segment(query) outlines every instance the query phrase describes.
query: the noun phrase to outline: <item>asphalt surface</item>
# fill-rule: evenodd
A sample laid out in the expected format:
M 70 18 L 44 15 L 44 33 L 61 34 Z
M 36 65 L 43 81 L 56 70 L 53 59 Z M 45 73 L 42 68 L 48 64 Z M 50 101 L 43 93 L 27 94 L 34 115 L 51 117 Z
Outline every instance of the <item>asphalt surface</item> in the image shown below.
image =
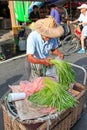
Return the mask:
M 87 71 L 87 53 L 83 54 L 78 54 L 76 53 L 72 55 L 65 58 L 66 60 L 77 65 L 81 66 L 82 67 Z M 83 113 L 82 113 L 80 118 L 76 123 L 71 130 L 87 130 L 87 106 L 86 108 L 87 104 L 87 94 L 86 92 L 85 98 L 85 102 L 84 109 Z M 76 70 L 77 76 L 77 82 L 81 83 L 82 85 L 84 78 L 84 74 L 81 69 L 77 69 L 79 70 Z M 86 80 L 85 87 L 87 87 L 87 82 Z
M 0 63 L 0 99 L 2 99 L 6 94 L 9 90 L 9 85 L 18 84 L 22 80 L 26 80 L 26 76 L 24 67 L 25 59 L 24 57 L 12 59 L 4 61 L 5 62 Z M 86 52 L 85 54 L 79 54 L 75 53 L 70 56 L 65 56 L 65 58 L 64 59 L 71 63 L 73 63 L 77 65 L 81 66 L 85 68 L 86 71 L 87 69 L 87 56 Z M 79 120 L 74 126 L 71 130 L 87 130 L 87 112 L 86 105 L 82 114 Z M 84 74 L 82 70 L 80 69 L 78 69 L 74 68 L 77 74 L 77 82 L 83 83 L 84 78 Z M 2 110 L 0 106 L 0 130 L 4 130 L 3 119 Z M 87 97 L 86 95 L 85 102 L 87 105 Z M 87 83 L 84 85 L 87 86 Z

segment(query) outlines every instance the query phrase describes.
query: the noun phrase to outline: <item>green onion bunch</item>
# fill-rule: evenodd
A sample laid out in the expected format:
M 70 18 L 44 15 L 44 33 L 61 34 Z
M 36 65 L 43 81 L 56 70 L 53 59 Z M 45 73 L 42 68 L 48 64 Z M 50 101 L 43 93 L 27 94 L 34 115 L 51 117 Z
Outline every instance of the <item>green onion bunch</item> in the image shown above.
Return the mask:
M 61 111 L 69 108 L 72 107 L 76 106 L 77 102 L 77 101 L 72 95 L 68 93 L 69 92 L 63 89 L 65 88 L 63 88 L 61 83 L 58 83 L 51 78 L 49 77 L 45 77 L 44 84 L 45 82 L 45 87 L 43 89 L 29 97 L 29 100 L 35 104 L 48 106 L 49 107 L 55 108 L 58 110 L 56 111 Z
M 71 95 L 68 91 L 71 86 L 72 85 L 70 84 L 75 82 L 75 74 L 72 68 L 72 66 L 65 61 L 63 60 L 58 60 L 52 59 L 50 62 L 54 65 L 55 65 L 59 81 L 58 82 L 53 79 L 54 78 L 48 77 L 44 77 L 44 88 L 38 92 L 36 93 L 35 93 L 29 97 L 29 100 L 35 104 L 40 105 L 44 105 L 48 107 L 56 108 L 58 112 L 59 111 L 60 111 L 68 109 L 68 108 L 76 106 L 77 102 L 76 98 Z
M 71 83 L 74 83 L 75 81 L 75 73 L 73 69 L 72 70 L 72 66 L 65 61 L 63 60 L 58 60 L 52 59 L 50 62 L 56 66 L 56 69 L 59 80 L 60 84 L 61 82 L 62 84 L 64 88 L 64 89 L 68 90 L 71 86 L 70 87 Z

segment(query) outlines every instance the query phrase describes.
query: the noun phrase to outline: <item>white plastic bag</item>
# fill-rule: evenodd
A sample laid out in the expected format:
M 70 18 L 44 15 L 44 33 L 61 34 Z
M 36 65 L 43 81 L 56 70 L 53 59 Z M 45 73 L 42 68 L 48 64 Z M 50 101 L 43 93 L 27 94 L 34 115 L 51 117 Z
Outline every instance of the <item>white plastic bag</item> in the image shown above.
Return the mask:
M 57 80 L 58 80 L 58 76 L 56 71 L 56 67 L 53 65 L 54 66 L 47 67 L 46 76 L 52 77 L 56 79 Z
M 55 65 L 49 67 L 47 67 L 46 76 L 49 76 L 54 78 L 58 81 L 59 80 L 58 77 L 57 71 Z M 62 60 L 58 57 L 55 57 L 56 60 Z

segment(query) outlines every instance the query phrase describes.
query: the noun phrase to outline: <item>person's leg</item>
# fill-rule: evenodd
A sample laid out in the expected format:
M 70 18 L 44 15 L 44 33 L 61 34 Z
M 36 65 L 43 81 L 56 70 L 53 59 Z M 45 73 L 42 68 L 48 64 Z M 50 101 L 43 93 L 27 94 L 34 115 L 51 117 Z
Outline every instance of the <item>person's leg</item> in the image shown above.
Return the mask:
M 77 52 L 80 53 L 85 53 L 85 47 L 84 40 L 85 38 L 82 32 L 81 34 L 81 49 Z
M 84 38 L 85 38 L 82 32 L 81 37 L 81 46 L 84 51 L 85 49 Z

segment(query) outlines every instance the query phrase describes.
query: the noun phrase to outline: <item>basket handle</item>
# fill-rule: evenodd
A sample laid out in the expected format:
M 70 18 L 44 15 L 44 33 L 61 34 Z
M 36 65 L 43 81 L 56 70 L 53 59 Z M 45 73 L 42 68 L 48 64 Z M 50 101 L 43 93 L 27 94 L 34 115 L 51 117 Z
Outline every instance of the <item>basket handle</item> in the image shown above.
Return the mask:
M 83 85 L 86 85 L 87 74 L 86 73 L 86 69 L 85 69 L 82 67 L 78 65 L 72 63 L 68 63 L 71 65 L 80 69 L 84 72 L 84 76 Z

